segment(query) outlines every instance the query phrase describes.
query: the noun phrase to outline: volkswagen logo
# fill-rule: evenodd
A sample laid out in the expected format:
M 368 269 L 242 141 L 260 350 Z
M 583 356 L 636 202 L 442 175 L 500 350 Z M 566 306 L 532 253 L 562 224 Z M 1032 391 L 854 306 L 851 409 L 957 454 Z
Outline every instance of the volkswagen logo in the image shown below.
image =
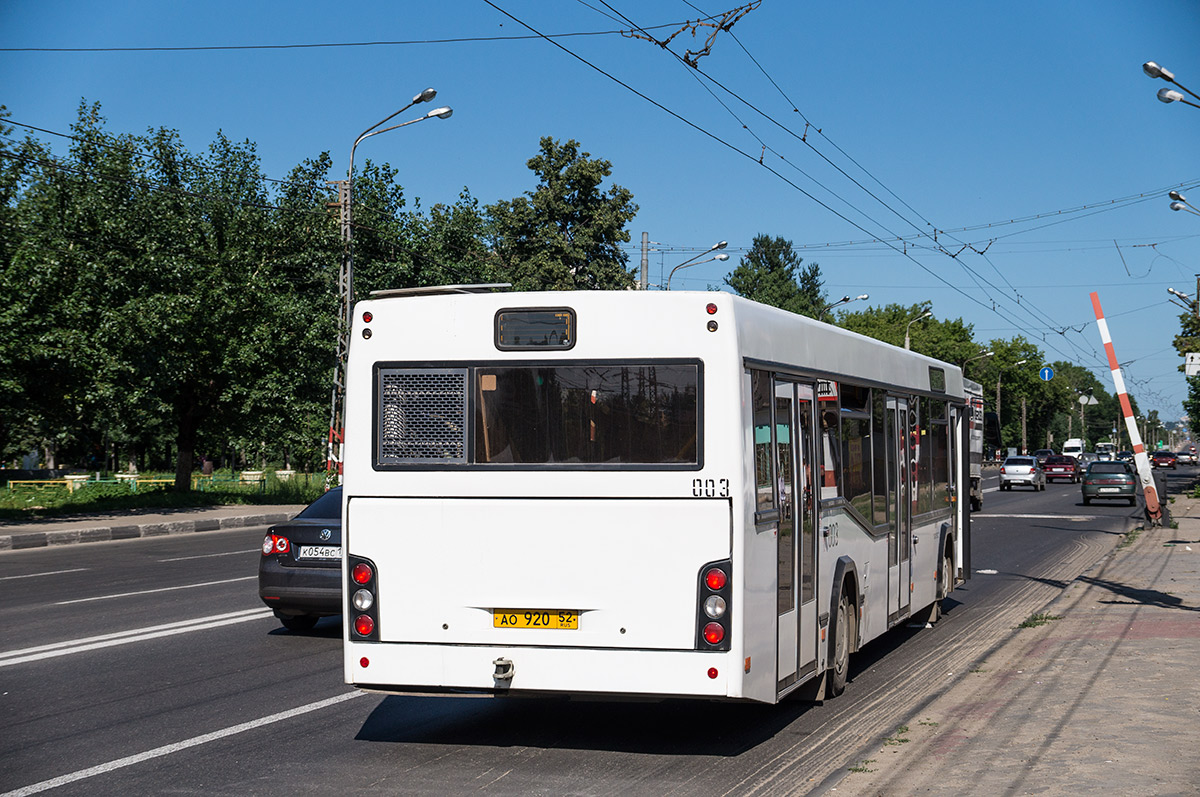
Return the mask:
M 319 536 L 321 541 L 330 541 L 332 534 L 331 529 L 325 528 L 320 531 Z

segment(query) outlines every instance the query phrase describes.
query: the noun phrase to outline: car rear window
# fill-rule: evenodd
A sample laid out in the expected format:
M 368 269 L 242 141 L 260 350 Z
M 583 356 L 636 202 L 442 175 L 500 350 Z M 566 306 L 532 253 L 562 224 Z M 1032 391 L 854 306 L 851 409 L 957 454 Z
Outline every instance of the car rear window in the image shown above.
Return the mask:
M 1036 461 L 1030 457 L 1019 457 L 1017 458 L 1010 458 L 1005 461 L 1004 465 L 1025 466 L 1032 466 Z
M 1127 467 L 1123 463 L 1115 462 L 1098 462 L 1091 465 L 1089 469 L 1089 473 L 1118 473 L 1125 474 L 1129 472 Z
M 342 488 L 338 487 L 329 491 L 315 501 L 302 511 L 297 517 L 304 518 L 327 519 L 341 519 Z
M 1072 457 L 1056 456 L 1047 458 L 1046 463 L 1048 465 L 1071 465 L 1074 461 Z

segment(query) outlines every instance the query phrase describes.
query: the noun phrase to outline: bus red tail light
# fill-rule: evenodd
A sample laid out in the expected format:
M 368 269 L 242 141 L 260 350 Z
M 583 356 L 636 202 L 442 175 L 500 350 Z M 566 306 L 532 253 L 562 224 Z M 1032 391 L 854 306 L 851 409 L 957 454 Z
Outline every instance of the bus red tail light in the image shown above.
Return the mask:
M 698 573 L 697 600 L 696 649 L 708 651 L 728 651 L 730 647 L 730 631 L 732 619 L 732 563 L 730 559 L 705 564 Z
M 379 613 L 378 575 L 374 563 L 360 557 L 348 556 L 347 560 L 349 588 L 344 590 L 348 604 L 345 615 L 353 618 L 351 640 L 360 642 L 367 641 L 379 641 L 378 627 Z

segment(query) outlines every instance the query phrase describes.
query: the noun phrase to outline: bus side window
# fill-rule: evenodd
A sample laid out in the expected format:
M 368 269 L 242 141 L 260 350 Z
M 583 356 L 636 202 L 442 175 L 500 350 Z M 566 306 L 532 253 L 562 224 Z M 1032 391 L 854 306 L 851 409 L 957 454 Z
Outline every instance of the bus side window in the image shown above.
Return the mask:
M 752 369 L 751 374 L 751 396 L 753 419 L 754 458 L 755 474 L 755 500 L 756 520 L 760 522 L 770 522 L 778 519 L 775 500 L 775 486 L 773 476 L 772 449 L 772 406 L 771 387 L 772 381 L 769 373 Z

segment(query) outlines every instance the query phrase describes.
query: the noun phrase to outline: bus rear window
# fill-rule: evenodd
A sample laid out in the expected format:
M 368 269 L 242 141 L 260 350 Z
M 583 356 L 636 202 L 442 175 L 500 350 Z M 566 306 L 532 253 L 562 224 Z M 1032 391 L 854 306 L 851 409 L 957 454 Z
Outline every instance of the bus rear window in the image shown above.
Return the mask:
M 475 463 L 507 464 L 654 465 L 697 465 L 699 461 L 699 391 L 700 367 L 698 363 L 658 364 L 535 365 L 483 367 L 475 369 L 473 453 Z

